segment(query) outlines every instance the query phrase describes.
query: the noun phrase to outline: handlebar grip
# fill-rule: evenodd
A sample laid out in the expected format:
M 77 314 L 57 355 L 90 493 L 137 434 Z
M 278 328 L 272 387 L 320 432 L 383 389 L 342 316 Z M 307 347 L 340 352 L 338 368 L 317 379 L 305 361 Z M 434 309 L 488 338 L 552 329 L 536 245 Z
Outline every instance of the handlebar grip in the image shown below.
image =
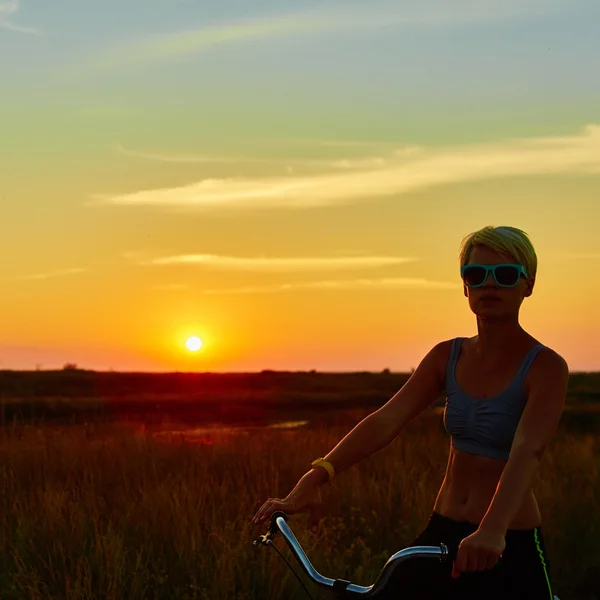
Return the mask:
M 269 529 L 269 533 L 271 536 L 275 535 L 278 531 L 276 524 L 276 518 L 281 517 L 287 522 L 287 514 L 282 511 L 275 511 L 271 516 L 270 520 Z
M 271 522 L 273 522 L 275 521 L 277 517 L 283 517 L 286 521 L 287 523 L 287 519 L 288 515 L 282 511 L 275 511 L 271 516 Z

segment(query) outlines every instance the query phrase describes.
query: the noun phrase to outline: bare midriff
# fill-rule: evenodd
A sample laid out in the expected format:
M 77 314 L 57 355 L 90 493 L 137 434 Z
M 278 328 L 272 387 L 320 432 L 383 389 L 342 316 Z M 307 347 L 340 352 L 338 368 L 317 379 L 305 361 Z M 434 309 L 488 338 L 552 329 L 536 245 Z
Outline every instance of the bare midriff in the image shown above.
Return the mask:
M 434 511 L 452 519 L 460 521 L 466 521 L 478 525 L 488 510 L 496 490 L 501 475 L 506 464 L 504 460 L 494 459 L 456 450 L 451 447 L 445 476 L 434 506 Z M 509 529 L 531 529 L 541 525 L 542 520 L 537 501 L 531 487 L 525 494 L 521 506 L 509 524 Z
M 447 517 L 460 521 L 466 521 L 478 525 L 488 510 L 507 461 L 459 451 L 451 447 L 445 476 L 434 506 L 435 511 Z M 463 339 L 455 371 L 455 378 L 460 388 L 464 391 L 466 387 L 478 401 L 484 401 L 504 390 L 515 375 L 525 356 L 532 346 L 539 342 L 527 334 L 512 349 L 512 353 L 490 358 L 484 361 L 475 351 L 472 339 Z M 530 487 L 524 495 L 521 506 L 510 522 L 508 529 L 531 529 L 541 525 L 543 520 L 533 491 Z M 529 394 L 529 377 L 526 377 L 524 384 L 525 394 Z M 440 367 L 444 373 L 450 352 L 450 344 L 447 358 Z

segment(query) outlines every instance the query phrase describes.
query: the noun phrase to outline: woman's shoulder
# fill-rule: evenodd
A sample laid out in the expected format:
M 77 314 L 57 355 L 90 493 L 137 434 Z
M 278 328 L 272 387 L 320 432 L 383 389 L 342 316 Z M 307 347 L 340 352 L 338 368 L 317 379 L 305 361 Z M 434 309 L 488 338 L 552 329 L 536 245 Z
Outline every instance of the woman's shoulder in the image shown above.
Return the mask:
M 538 343 L 532 346 L 531 351 L 537 350 L 535 353 L 534 361 L 538 363 L 538 368 L 542 370 L 552 370 L 559 366 L 565 365 L 568 369 L 568 363 L 555 349 L 541 342 L 536 342 Z
M 445 370 L 450 360 L 455 342 L 455 339 L 457 342 L 459 338 L 453 338 L 440 341 L 435 347 L 439 361 L 439 367 L 445 375 Z
M 529 348 L 530 352 L 536 351 L 536 356 L 540 355 L 546 357 L 542 360 L 553 362 L 559 361 L 566 361 L 555 349 L 534 337 L 530 335 Z
M 544 382 L 553 381 L 558 377 L 560 381 L 568 382 L 570 371 L 569 366 L 567 362 L 557 351 L 541 343 L 539 349 L 535 354 L 530 363 L 530 367 L 526 374 L 524 384 L 526 393 L 528 398 L 533 385 L 543 385 Z
M 452 338 L 450 339 L 446 339 L 439 342 L 433 347 L 442 359 L 445 355 L 449 354 L 456 338 Z
M 461 343 L 471 339 L 463 336 L 460 336 L 452 338 L 443 340 L 438 343 L 436 347 L 438 347 L 442 353 L 450 353 L 455 344 Z

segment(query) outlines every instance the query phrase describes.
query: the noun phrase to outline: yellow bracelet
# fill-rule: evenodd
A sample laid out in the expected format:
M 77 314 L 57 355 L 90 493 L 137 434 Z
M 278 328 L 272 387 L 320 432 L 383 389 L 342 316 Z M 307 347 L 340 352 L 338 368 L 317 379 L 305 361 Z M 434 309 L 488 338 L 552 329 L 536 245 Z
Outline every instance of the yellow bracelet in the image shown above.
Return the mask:
M 335 476 L 335 471 L 333 465 L 322 457 L 315 460 L 311 463 L 311 467 L 321 466 L 326 469 L 329 475 L 330 482 Z

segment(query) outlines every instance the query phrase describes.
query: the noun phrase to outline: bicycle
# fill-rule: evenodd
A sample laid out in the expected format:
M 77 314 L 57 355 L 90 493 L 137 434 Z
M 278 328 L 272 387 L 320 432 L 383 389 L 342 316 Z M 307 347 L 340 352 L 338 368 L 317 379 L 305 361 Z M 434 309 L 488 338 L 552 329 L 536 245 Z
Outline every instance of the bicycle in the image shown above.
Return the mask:
M 272 514 L 267 533 L 252 541 L 255 548 L 263 545 L 273 547 L 282 558 L 297 578 L 311 600 L 312 598 L 307 588 L 291 565 L 273 543 L 273 539 L 279 532 L 308 577 L 317 584 L 328 589 L 337 599 L 346 600 L 353 598 L 375 598 L 384 592 L 386 585 L 393 573 L 399 565 L 407 560 L 418 558 L 436 559 L 443 563 L 449 560 L 448 547 L 442 543 L 438 546 L 414 546 L 405 548 L 391 555 L 386 562 L 374 583 L 369 586 L 361 586 L 350 581 L 341 579 L 333 579 L 323 576 L 314 568 L 286 520 L 287 515 L 281 511 L 277 511 Z M 554 600 L 559 600 L 558 596 L 554 596 Z

